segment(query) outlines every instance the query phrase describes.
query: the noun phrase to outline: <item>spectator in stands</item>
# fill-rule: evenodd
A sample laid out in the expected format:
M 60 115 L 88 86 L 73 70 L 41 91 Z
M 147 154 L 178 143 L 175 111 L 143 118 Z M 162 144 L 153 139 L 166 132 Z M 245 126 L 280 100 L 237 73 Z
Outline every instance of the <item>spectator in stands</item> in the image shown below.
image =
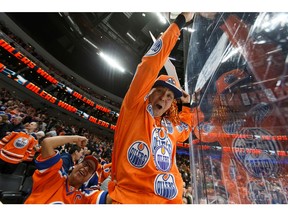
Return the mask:
M 86 156 L 91 154 L 91 150 L 86 146 L 84 148 L 83 154 Z
M 192 113 L 190 110 L 190 95 L 181 89 L 179 82 L 174 76 L 161 75 L 157 80 L 157 75 L 163 66 L 180 35 L 180 31 L 184 24 L 192 19 L 193 13 L 181 13 L 165 32 L 153 45 L 143 58 L 141 63 L 139 64 L 133 80 L 123 101 L 115 132 L 114 141 L 114 146 L 112 154 L 112 167 L 111 180 L 108 186 L 109 193 L 114 203 L 158 203 L 164 204 L 183 203 L 182 199 L 183 181 L 176 165 L 176 141 L 184 142 L 188 138 L 191 131 L 192 119 Z M 182 103 L 182 112 L 178 114 L 177 102 L 176 99 L 181 99 Z
M 38 131 L 36 134 L 37 140 L 39 140 L 45 137 L 45 132 L 43 131 Z
M 193 198 L 192 193 L 193 195 L 192 191 L 192 187 L 190 186 L 188 186 L 186 190 L 186 192 L 184 196 L 188 199 L 187 200 L 188 204 L 193 204 Z
M 104 163 L 102 166 L 102 171 L 99 179 L 100 187 L 101 190 L 108 190 L 108 185 L 111 180 L 111 173 L 112 163 Z
M 61 153 L 61 158 L 63 162 L 63 165 L 62 165 L 66 173 L 69 173 L 69 170 L 72 170 L 75 164 L 77 164 L 78 160 L 83 156 L 83 149 L 80 147 L 76 145 L 71 145 L 73 146 L 69 149 L 68 153 Z
M 36 122 L 32 122 L 27 124 L 26 128 L 22 131 L 17 131 L 19 132 L 14 131 L 9 134 L 3 138 L 0 142 L 0 173 L 10 174 L 14 172 L 17 168 L 19 163 L 25 161 L 30 162 L 32 161 L 36 151 L 35 147 L 38 143 L 37 138 L 35 133 L 38 129 L 38 125 Z
M 14 116 L 16 117 L 12 117 L 11 122 L 9 129 L 10 132 L 15 131 L 19 131 L 24 129 L 24 127 L 22 123 L 22 119 L 24 119 L 20 116 Z
M 37 122 L 31 122 L 27 124 L 26 123 L 24 127 L 26 128 L 24 130 L 28 133 L 30 134 L 35 133 L 38 131 L 39 126 Z
M 55 130 L 52 130 L 46 133 L 46 137 L 50 137 L 57 136 L 57 134 Z
M 95 173 L 87 180 L 89 181 L 84 182 L 81 188 L 82 190 L 89 189 L 100 189 L 99 184 L 99 176 L 101 175 L 102 169 L 102 165 L 99 163 L 98 164 L 98 168 L 97 166 Z M 94 155 L 93 157 L 97 158 L 98 157 Z M 99 162 L 99 158 L 98 161 Z
M 33 185 L 32 192 L 25 202 L 25 204 L 68 204 L 98 204 L 111 203 L 111 199 L 107 192 L 108 191 L 90 190 L 82 191 L 78 190 L 84 182 L 88 180 L 95 171 L 98 165 L 98 160 L 90 154 L 90 156 L 86 156 L 82 162 L 76 165 L 68 176 L 62 167 L 62 160 L 59 153 L 55 150 L 58 146 L 62 146 L 66 143 L 73 143 L 82 148 L 87 144 L 87 138 L 82 136 L 74 135 L 70 136 L 58 136 L 47 138 L 43 140 L 41 153 L 37 158 L 35 163 L 37 168 L 33 175 Z
M 0 139 L 1 139 L 5 136 L 6 136 L 8 131 L 9 131 L 10 124 L 8 120 L 8 116 L 4 114 L 1 114 L 0 117 Z

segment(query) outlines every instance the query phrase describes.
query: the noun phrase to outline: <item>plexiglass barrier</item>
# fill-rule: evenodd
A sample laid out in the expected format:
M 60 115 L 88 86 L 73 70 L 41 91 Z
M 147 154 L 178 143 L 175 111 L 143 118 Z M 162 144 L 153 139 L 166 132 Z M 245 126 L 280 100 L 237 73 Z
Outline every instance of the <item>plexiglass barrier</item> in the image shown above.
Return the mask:
M 287 78 L 288 50 L 288 13 L 195 13 L 194 23 L 187 27 L 192 31 L 188 46 L 186 47 L 187 55 L 185 77 L 189 93 L 198 92 L 197 105 L 194 109 L 194 131 L 190 139 L 190 148 L 190 164 L 194 203 L 217 204 L 221 203 L 254 204 L 287 204 L 288 194 L 288 144 L 288 82 Z

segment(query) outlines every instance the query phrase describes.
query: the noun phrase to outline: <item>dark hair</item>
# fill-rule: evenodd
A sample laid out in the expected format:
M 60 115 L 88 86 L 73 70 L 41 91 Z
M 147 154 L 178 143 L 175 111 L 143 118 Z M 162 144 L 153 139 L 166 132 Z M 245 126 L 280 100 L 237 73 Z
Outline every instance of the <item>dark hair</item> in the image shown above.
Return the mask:
M 75 151 L 79 151 L 77 152 L 81 151 L 81 147 L 80 147 L 76 145 L 72 145 L 68 152 L 69 154 L 73 154 Z

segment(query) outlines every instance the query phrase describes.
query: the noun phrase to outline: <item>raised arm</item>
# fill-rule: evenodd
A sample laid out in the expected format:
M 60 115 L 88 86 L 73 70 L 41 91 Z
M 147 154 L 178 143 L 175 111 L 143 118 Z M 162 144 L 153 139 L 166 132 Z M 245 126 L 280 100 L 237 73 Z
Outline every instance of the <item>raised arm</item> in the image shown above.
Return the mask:
M 46 158 L 51 156 L 55 154 L 55 150 L 54 149 L 67 143 L 74 143 L 80 147 L 82 148 L 86 146 L 88 141 L 87 137 L 75 135 L 70 135 L 72 136 L 57 136 L 45 138 L 42 143 L 42 148 L 41 152 L 42 158 Z

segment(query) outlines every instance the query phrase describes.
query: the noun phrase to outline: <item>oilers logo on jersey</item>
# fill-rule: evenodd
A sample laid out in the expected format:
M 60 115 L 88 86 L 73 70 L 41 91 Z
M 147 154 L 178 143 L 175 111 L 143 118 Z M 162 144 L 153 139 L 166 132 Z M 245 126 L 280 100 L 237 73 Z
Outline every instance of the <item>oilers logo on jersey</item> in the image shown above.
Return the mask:
M 150 157 L 150 152 L 148 147 L 146 143 L 141 141 L 136 141 L 130 146 L 127 152 L 127 159 L 131 165 L 137 168 L 143 168 L 147 163 Z
M 146 54 L 145 56 L 153 56 L 159 53 L 162 47 L 162 39 L 157 39 L 159 40 L 156 40 L 150 49 Z
M 173 134 L 174 130 L 173 131 L 173 126 L 171 122 L 172 121 L 167 120 L 169 119 L 164 119 L 163 117 L 161 124 L 165 126 L 166 126 L 167 131 L 169 134 Z
M 158 174 L 155 179 L 154 184 L 154 190 L 155 194 L 170 200 L 174 199 L 177 196 L 178 192 L 175 182 L 175 179 L 173 175 L 171 174 Z
M 154 117 L 153 109 L 152 108 L 152 104 L 148 104 L 147 109 L 146 107 L 147 112 L 152 116 L 150 117 Z
M 254 119 L 253 120 L 257 126 L 260 125 L 263 120 L 270 115 L 271 115 L 272 111 L 273 111 L 273 107 L 269 104 L 262 102 L 256 105 L 248 111 L 248 116 L 250 116 Z
M 185 123 L 184 122 L 180 122 L 180 124 L 176 126 L 177 129 L 179 133 L 183 132 L 185 130 L 189 130 L 189 126 Z
M 201 130 L 205 133 L 209 133 L 213 130 L 215 126 L 210 122 L 202 122 L 197 126 L 198 130 Z
M 64 202 L 60 201 L 55 201 L 51 203 L 49 204 L 66 204 Z
M 165 146 L 165 147 L 168 151 L 170 154 L 172 151 L 172 143 L 166 132 L 166 129 L 164 128 L 154 128 L 152 132 L 151 146 L 153 154 L 154 155 L 155 155 L 155 151 L 157 147 L 161 146 Z
M 257 178 L 265 177 L 271 177 L 273 173 L 275 176 L 279 170 L 278 163 L 279 158 L 276 153 L 279 149 L 279 143 L 275 140 L 265 140 L 257 137 L 273 136 L 269 132 L 261 128 L 245 128 L 240 131 L 240 134 L 246 135 L 246 138 L 238 138 L 234 140 L 233 145 L 233 153 L 236 159 L 244 166 L 248 173 L 253 176 Z M 258 150 L 257 152 L 253 151 L 254 150 Z
M 163 172 L 168 172 L 171 168 L 172 162 L 171 155 L 167 149 L 163 144 L 162 146 L 158 146 L 155 150 L 154 157 L 154 161 L 157 169 Z
M 24 137 L 21 137 L 17 139 L 14 141 L 14 146 L 19 149 L 23 148 L 28 145 L 29 141 L 28 139 Z
M 227 120 L 227 121 L 223 123 L 222 127 L 223 131 L 227 134 L 234 134 L 240 131 L 241 127 L 244 125 L 245 121 L 246 120 L 241 119 L 238 119 L 234 120 Z

